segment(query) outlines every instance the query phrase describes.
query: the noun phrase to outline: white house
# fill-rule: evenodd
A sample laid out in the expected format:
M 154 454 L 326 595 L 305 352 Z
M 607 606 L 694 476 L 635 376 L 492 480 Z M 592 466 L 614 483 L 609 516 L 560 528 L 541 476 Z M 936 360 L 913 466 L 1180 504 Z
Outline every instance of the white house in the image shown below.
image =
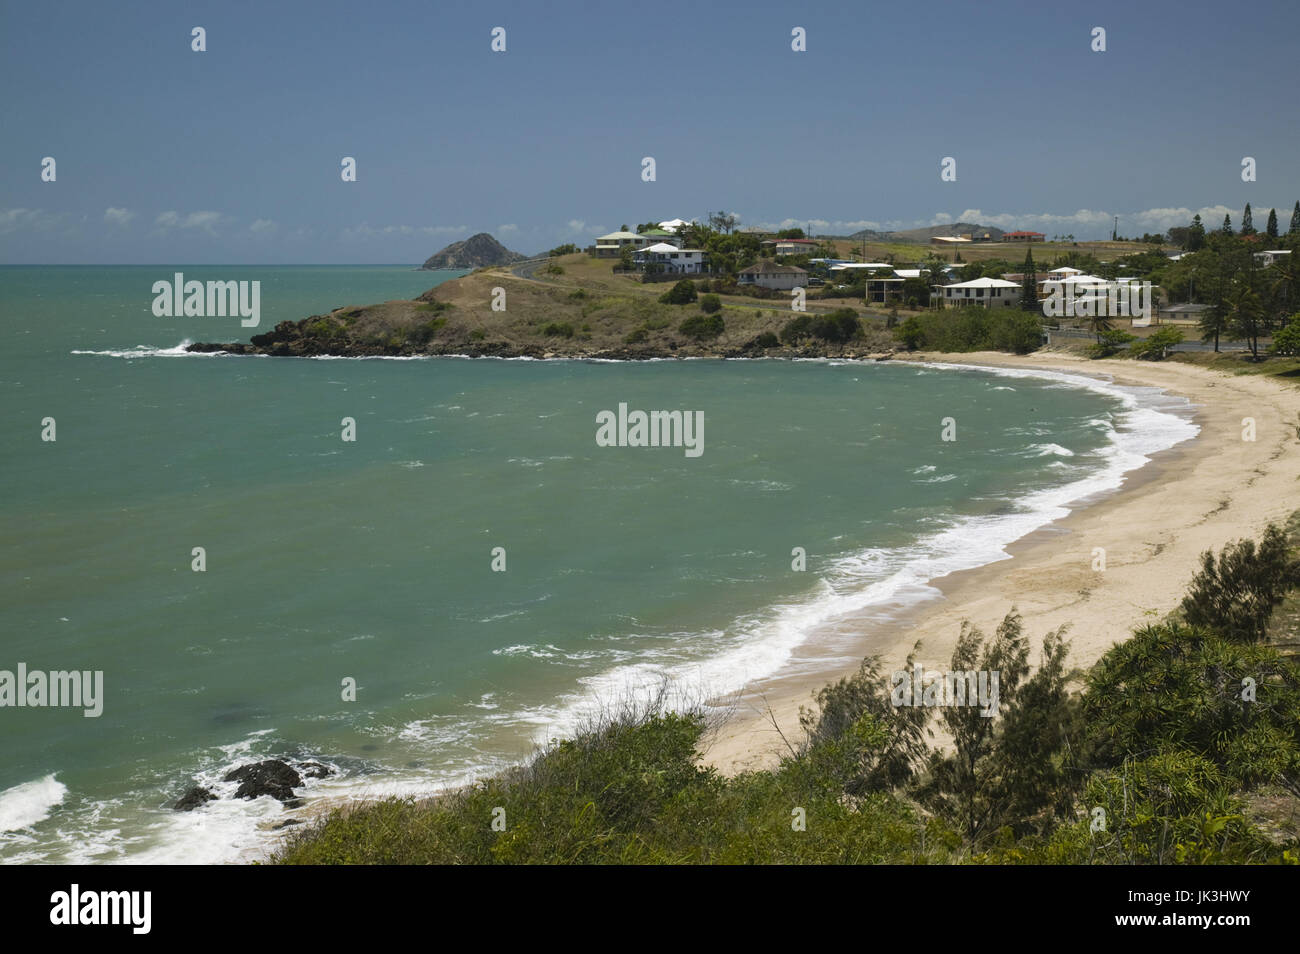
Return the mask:
M 943 306 L 980 305 L 986 307 L 1009 307 L 1018 305 L 1021 293 L 1021 286 L 1015 282 L 985 277 L 969 281 L 941 286 L 933 291 L 931 302 Z
M 665 272 L 674 273 L 693 274 L 703 272 L 706 255 L 705 250 L 695 249 L 680 249 L 668 243 L 657 243 L 633 253 L 633 261 L 644 265 L 660 265 Z
M 777 239 L 762 243 L 773 246 L 774 253 L 779 256 L 808 254 L 815 250 L 819 243 L 810 239 Z
M 1292 254 L 1290 250 L 1268 250 L 1254 253 L 1254 258 L 1260 263 L 1262 267 L 1268 267 L 1274 264 L 1284 256 Z
M 743 285 L 754 285 L 777 290 L 787 290 L 797 287 L 805 287 L 808 283 L 808 276 L 805 270 L 794 266 L 782 265 L 769 261 L 761 261 L 739 272 L 737 282 Z
M 593 254 L 599 257 L 617 257 L 623 247 L 629 246 L 635 250 L 657 242 L 658 238 L 654 236 L 639 235 L 635 233 L 620 231 L 597 237 Z
M 673 219 L 658 223 L 661 229 L 671 232 L 676 232 L 689 223 L 679 218 Z

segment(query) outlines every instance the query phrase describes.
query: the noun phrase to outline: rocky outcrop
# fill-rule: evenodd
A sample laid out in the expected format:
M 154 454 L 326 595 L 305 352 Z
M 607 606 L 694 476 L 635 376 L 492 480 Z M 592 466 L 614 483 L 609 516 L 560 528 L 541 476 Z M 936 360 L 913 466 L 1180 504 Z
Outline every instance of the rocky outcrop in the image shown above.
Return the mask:
M 174 805 L 175 811 L 191 811 L 201 807 L 208 802 L 216 800 L 217 796 L 205 787 L 195 785 L 190 787 Z
M 303 782 L 301 775 L 285 762 L 277 759 L 272 759 L 239 767 L 223 776 L 223 781 L 241 783 L 235 794 L 235 798 L 252 799 L 268 795 L 282 802 L 291 802 L 295 800 L 294 788 L 302 786 Z
M 479 233 L 463 241 L 452 243 L 428 259 L 422 266 L 422 270 L 441 270 L 471 268 L 513 264 L 527 257 L 507 249 L 488 233 Z

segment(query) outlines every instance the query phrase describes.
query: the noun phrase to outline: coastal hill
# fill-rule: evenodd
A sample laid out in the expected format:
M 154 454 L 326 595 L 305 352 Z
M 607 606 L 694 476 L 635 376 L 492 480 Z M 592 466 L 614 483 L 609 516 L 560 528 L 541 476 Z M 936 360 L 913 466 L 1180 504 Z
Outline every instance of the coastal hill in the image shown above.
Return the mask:
M 326 314 L 278 323 L 271 332 L 253 335 L 248 342 L 192 344 L 188 351 L 285 356 L 386 356 L 453 355 L 508 357 L 585 357 L 618 358 L 764 356 L 865 356 L 892 350 L 895 344 L 881 317 L 864 320 L 862 336 L 843 344 L 811 340 L 789 345 L 780 341 L 783 329 L 795 316 L 785 295 L 764 300 L 723 291 L 716 314 L 706 317 L 701 303 L 669 304 L 659 300 L 673 282 L 643 284 L 612 273 L 610 262 L 579 253 L 551 258 L 546 265 L 487 267 L 439 284 L 414 300 L 343 306 Z M 862 302 L 841 299 L 807 301 L 808 317 L 850 307 L 863 317 Z
M 902 242 L 911 243 L 928 243 L 933 236 L 961 235 L 968 233 L 978 235 L 989 234 L 993 241 L 998 241 L 1004 233 L 1000 228 L 962 222 L 906 230 L 883 232 L 867 229 L 852 234 L 849 238 L 859 241 Z
M 468 239 L 450 244 L 426 260 L 422 266 L 422 270 L 443 270 L 507 265 L 524 260 L 527 256 L 509 250 L 488 233 L 478 233 Z

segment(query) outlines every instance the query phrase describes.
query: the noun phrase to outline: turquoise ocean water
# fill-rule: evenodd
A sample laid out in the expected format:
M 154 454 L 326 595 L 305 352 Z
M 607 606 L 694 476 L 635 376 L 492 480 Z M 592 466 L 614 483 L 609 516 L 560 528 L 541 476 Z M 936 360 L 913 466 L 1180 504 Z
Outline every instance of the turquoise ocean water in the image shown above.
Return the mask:
M 0 267 L 0 449 L 0 670 L 103 670 L 104 712 L 91 720 L 78 709 L 0 708 L 0 861 L 225 861 L 256 856 L 285 812 L 278 803 L 222 801 L 183 815 L 168 807 L 185 788 L 256 756 L 315 756 L 339 770 L 307 791 L 336 797 L 421 792 L 464 781 L 571 729 L 586 706 L 668 677 L 694 696 L 730 691 L 781 670 L 793 650 L 851 619 L 932 595 L 928 579 L 1004 557 L 1004 545 L 1059 516 L 1079 497 L 1113 488 L 1151 454 L 1196 433 L 1177 400 L 1149 390 L 1110 387 L 1068 376 L 822 361 L 553 362 L 482 360 L 306 360 L 182 355 L 184 341 L 246 339 L 237 318 L 154 318 L 151 284 L 182 270 L 187 278 L 262 281 L 262 329 L 338 306 L 413 296 L 456 273 L 420 273 L 408 267 L 157 267 Z M 703 411 L 704 454 L 692 459 L 679 448 L 597 447 L 595 414 L 623 403 L 632 409 Z M 807 550 L 807 572 L 791 571 L 792 547 Z M 957 441 L 941 441 L 942 418 L 955 418 Z M 356 441 L 340 440 L 343 417 L 356 419 Z M 42 441 L 42 419 L 54 417 L 57 441 Z M 192 571 L 193 547 L 205 548 L 206 571 Z M 356 701 L 343 701 L 343 680 L 356 680 Z M 505 572 L 491 569 L 496 547 L 504 548 Z

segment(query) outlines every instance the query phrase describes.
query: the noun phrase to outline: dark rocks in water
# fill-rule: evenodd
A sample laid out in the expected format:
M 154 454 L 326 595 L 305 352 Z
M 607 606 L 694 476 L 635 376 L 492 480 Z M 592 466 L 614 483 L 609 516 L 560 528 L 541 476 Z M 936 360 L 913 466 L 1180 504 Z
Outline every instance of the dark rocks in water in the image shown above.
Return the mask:
M 331 768 L 321 763 L 313 761 L 298 763 L 298 769 L 304 777 L 312 779 L 319 779 L 329 777 L 335 773 Z
M 189 788 L 174 805 L 175 811 L 191 811 L 201 807 L 209 801 L 216 800 L 217 796 L 205 787 L 195 785 Z
M 279 830 L 294 826 L 303 824 L 302 820 L 291 818 L 272 826 L 272 830 Z
M 241 783 L 235 794 L 237 798 L 252 799 L 268 795 L 282 802 L 289 802 L 295 799 L 293 789 L 302 785 L 303 780 L 299 773 L 282 760 L 272 759 L 245 765 L 231 771 L 224 776 L 223 781 Z

